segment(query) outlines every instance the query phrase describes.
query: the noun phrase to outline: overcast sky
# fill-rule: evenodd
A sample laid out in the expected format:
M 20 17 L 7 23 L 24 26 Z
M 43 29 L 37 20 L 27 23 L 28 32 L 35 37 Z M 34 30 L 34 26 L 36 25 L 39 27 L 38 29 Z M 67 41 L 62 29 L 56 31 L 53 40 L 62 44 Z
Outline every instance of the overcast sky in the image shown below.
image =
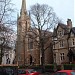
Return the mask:
M 75 12 L 74 7 L 75 9 L 75 4 L 74 0 L 26 0 L 26 5 L 27 11 L 30 7 L 30 6 L 37 3 L 42 4 L 46 4 L 52 7 L 53 7 L 54 11 L 61 20 L 66 24 L 66 22 L 68 18 L 72 20 L 73 27 L 75 27 L 75 20 L 74 22 L 75 18 L 74 20 L 75 14 L 74 15 Z M 15 8 L 19 9 L 18 10 L 18 14 L 20 12 L 22 0 L 13 0 L 11 1 L 15 4 Z

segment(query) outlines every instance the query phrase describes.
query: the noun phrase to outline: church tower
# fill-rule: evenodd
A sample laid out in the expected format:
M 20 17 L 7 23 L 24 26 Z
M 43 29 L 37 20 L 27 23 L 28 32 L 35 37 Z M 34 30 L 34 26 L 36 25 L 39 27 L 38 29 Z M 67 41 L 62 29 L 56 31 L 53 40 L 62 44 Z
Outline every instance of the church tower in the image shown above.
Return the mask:
M 29 30 L 30 27 L 30 19 L 27 13 L 27 10 L 26 10 L 26 0 L 22 0 L 22 6 L 21 6 L 20 16 L 17 17 L 17 44 L 16 44 L 16 60 L 18 62 L 19 65 L 22 65 L 25 64 L 25 48 L 28 49 L 26 48 L 27 46 L 25 45 L 25 36 L 27 31 Z M 26 46 L 26 47 L 25 47 Z

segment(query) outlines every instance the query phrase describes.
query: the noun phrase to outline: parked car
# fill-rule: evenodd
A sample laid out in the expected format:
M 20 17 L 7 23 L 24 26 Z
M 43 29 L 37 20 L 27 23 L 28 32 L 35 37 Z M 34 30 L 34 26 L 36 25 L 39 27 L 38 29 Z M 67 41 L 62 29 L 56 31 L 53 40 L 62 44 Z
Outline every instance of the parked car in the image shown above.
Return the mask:
M 51 75 L 75 75 L 75 71 L 73 70 L 61 70 L 59 71 L 58 71 Z
M 18 75 L 40 75 L 40 73 L 33 69 L 19 69 L 18 71 Z
M 18 68 L 17 64 L 13 64 L 11 65 L 8 64 L 4 65 L 0 65 L 0 75 L 18 75 Z

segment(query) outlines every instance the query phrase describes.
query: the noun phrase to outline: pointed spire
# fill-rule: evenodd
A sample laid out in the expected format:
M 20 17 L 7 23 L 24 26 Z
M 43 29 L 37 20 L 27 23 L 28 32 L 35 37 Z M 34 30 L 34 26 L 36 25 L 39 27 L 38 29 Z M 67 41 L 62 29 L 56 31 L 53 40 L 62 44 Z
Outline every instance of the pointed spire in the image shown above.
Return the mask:
M 21 13 L 27 12 L 26 11 L 26 0 L 22 0 L 22 2 Z

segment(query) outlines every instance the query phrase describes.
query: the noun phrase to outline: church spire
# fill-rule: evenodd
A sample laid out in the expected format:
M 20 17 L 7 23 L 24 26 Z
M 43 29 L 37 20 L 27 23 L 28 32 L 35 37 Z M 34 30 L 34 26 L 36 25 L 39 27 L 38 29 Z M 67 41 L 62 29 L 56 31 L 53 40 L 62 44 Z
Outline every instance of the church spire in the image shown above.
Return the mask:
M 21 13 L 27 12 L 26 11 L 26 0 L 22 0 L 22 2 Z

